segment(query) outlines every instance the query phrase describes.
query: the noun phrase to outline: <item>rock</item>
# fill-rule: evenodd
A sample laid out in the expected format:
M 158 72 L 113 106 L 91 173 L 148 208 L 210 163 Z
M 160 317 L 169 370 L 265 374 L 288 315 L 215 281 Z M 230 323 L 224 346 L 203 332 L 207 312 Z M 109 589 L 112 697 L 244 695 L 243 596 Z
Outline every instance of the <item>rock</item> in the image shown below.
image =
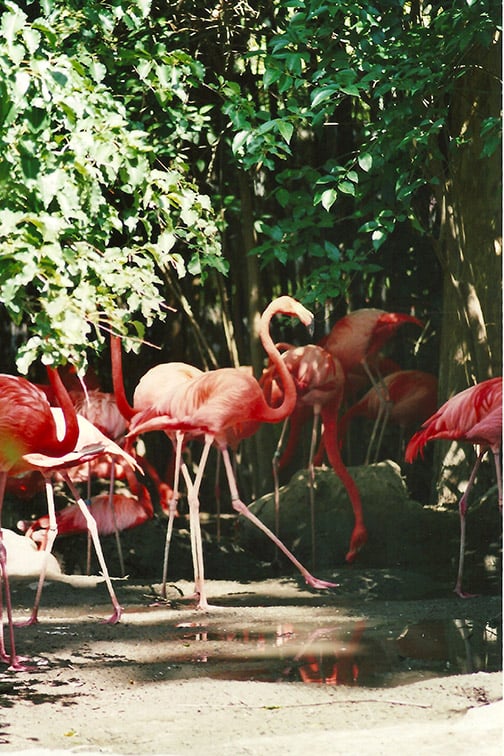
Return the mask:
M 373 465 L 348 468 L 357 485 L 361 496 L 364 519 L 368 532 L 368 540 L 354 563 L 360 566 L 412 568 L 434 570 L 436 565 L 457 564 L 459 544 L 459 520 L 457 508 L 448 511 L 424 506 L 410 499 L 398 465 L 390 459 Z M 353 511 L 345 488 L 332 469 L 316 468 L 315 508 L 316 560 L 317 569 L 340 567 L 344 563 L 354 522 Z M 296 473 L 288 484 L 280 489 L 280 537 L 288 548 L 293 551 L 298 559 L 309 567 L 311 563 L 311 538 L 308 472 L 304 470 Z M 241 546 L 270 559 L 271 550 L 263 533 L 240 517 L 239 541 Z M 250 505 L 250 510 L 274 531 L 274 495 L 269 493 Z M 494 502 L 486 514 L 491 521 L 490 529 L 499 534 L 498 510 Z M 468 516 L 468 536 L 470 541 L 471 519 L 481 521 L 481 512 L 474 506 Z

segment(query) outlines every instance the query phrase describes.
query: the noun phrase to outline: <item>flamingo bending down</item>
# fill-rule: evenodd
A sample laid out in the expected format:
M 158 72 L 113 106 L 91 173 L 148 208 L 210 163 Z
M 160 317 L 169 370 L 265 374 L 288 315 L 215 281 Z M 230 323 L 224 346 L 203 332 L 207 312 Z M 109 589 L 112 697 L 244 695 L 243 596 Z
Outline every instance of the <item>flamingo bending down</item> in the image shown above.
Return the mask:
M 2 538 L 1 519 L 5 488 L 8 476 L 24 455 L 35 452 L 60 457 L 74 449 L 77 442 L 79 431 L 76 413 L 69 396 L 56 370 L 47 366 L 47 371 L 50 383 L 59 401 L 64 422 L 63 432 L 57 428 L 48 400 L 43 393 L 27 380 L 22 377 L 0 374 L 0 566 L 10 634 L 10 656 L 6 653 L 3 634 L 2 603 L 0 603 L 0 659 L 10 661 L 10 667 L 14 669 L 24 669 L 21 659 L 16 655 L 10 591 L 7 570 L 5 549 Z
M 400 427 L 400 446 L 402 446 L 404 434 L 407 430 L 416 428 L 435 411 L 437 404 L 437 388 L 438 382 L 436 376 L 419 370 L 401 370 L 386 375 L 383 380 L 390 404 L 390 411 L 387 421 Z M 339 427 L 340 441 L 342 442 L 348 427 L 349 422 L 355 417 L 362 416 L 370 420 L 376 420 L 381 416 L 382 410 L 381 399 L 375 387 L 371 387 L 363 397 L 345 412 L 340 420 Z M 373 461 L 377 460 L 385 428 L 384 422 L 378 438 Z
M 446 439 L 460 441 L 468 441 L 480 448 L 466 488 L 459 502 L 460 532 L 460 546 L 458 572 L 454 591 L 463 598 L 469 595 L 462 591 L 462 583 L 465 548 L 466 516 L 468 496 L 485 453 L 490 450 L 494 459 L 497 479 L 499 507 L 502 511 L 502 480 L 500 462 L 500 452 L 502 440 L 502 377 L 495 377 L 470 387 L 456 394 L 441 406 L 431 417 L 424 422 L 421 429 L 410 440 L 405 452 L 405 461 L 411 463 L 418 454 L 422 454 L 425 443 L 437 439 Z
M 364 373 L 375 388 L 379 397 L 381 412 L 372 431 L 367 458 L 374 441 L 380 422 L 386 424 L 390 408 L 389 399 L 379 368 L 380 359 L 379 353 L 396 333 L 399 327 L 408 323 L 423 327 L 423 323 L 413 316 L 401 313 L 389 312 L 376 308 L 363 308 L 351 312 L 336 322 L 330 332 L 320 344 L 339 360 L 348 379 L 352 374 L 354 382 L 359 373 Z
M 96 522 L 99 535 L 111 535 L 116 532 L 116 528 L 121 531 L 136 527 L 151 519 L 154 513 L 151 497 L 146 487 L 140 483 L 131 468 L 126 467 L 125 472 L 129 488 L 123 488 L 114 494 L 112 502 L 113 511 L 111 511 L 108 493 L 99 494 L 91 498 L 88 508 Z M 56 512 L 57 536 L 81 534 L 88 531 L 87 522 L 78 504 L 72 504 Z M 45 549 L 50 525 L 49 515 L 45 515 L 35 520 L 21 521 L 17 522 L 17 528 L 36 543 L 39 549 Z
M 269 537 L 298 568 L 309 585 L 316 588 L 334 587 L 334 584 L 314 578 L 275 535 L 252 513 L 240 499 L 228 450 L 229 434 L 236 438 L 243 438 L 251 433 L 263 422 L 273 423 L 281 421 L 291 413 L 296 403 L 296 389 L 293 379 L 273 342 L 269 333 L 269 326 L 274 314 L 283 314 L 298 318 L 308 327 L 314 318 L 300 303 L 288 296 L 282 296 L 270 303 L 261 316 L 259 333 L 263 346 L 271 361 L 277 367 L 284 394 L 281 404 L 275 408 L 269 405 L 257 380 L 247 372 L 236 368 L 224 368 L 210 371 L 174 388 L 164 408 L 164 414 L 158 414 L 153 408 L 138 414 L 132 421 L 129 435 L 133 436 L 152 430 L 176 431 L 192 437 L 204 435 L 205 443 L 194 484 L 189 485 L 189 503 L 191 523 L 191 531 L 195 530 L 193 549 L 196 570 L 195 579 L 199 599 L 198 608 L 208 608 L 205 592 L 201 535 L 199 527 L 199 489 L 211 445 L 215 444 L 222 454 L 231 495 L 232 505 L 236 512 L 248 518 Z
M 37 470 L 44 476 L 48 503 L 49 529 L 45 553 L 50 554 L 57 532 L 57 527 L 52 484 L 51 480 L 54 474 L 58 473 L 69 487 L 86 521 L 107 587 L 114 610 L 108 622 L 113 623 L 120 621 L 122 610 L 115 594 L 102 551 L 96 523 L 93 517 L 71 478 L 71 469 L 104 454 L 122 459 L 133 468 L 139 468 L 134 458 L 96 428 L 88 420 L 77 414 L 78 434 L 76 450 L 58 457 L 36 452 L 25 454 L 16 463 L 11 470 L 12 474 L 29 470 Z M 29 625 L 37 622 L 38 609 L 46 572 L 42 569 L 31 617 L 22 625 Z M 60 407 L 51 407 L 50 411 L 53 417 L 56 428 L 64 427 L 64 414 Z

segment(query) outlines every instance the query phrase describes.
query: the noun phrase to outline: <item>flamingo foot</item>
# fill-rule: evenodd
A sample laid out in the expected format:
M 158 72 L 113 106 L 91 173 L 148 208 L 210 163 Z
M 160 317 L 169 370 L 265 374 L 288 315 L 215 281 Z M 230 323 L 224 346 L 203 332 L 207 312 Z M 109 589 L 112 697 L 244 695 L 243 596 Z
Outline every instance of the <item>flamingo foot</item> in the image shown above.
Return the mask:
M 114 609 L 114 611 L 109 618 L 105 620 L 100 620 L 104 624 L 116 624 L 120 622 L 123 610 L 121 606 L 117 605 Z
M 17 628 L 29 627 L 30 626 L 35 625 L 39 623 L 38 617 L 36 614 L 31 616 L 26 620 L 23 620 L 14 622 L 14 626 Z
M 468 593 L 462 590 L 461 586 L 457 584 L 454 589 L 454 591 L 459 597 L 463 599 L 474 598 L 478 596 L 478 594 L 470 593 Z
M 32 664 L 29 665 L 25 663 L 31 660 L 27 657 L 16 655 L 13 657 L 5 652 L 0 655 L 0 661 L 6 662 L 9 665 L 7 669 L 9 671 L 26 671 L 30 672 L 35 670 L 37 668 Z
M 327 581 L 321 580 L 315 577 L 310 574 L 304 576 L 306 583 L 312 587 L 312 588 L 319 589 L 338 588 L 340 584 Z

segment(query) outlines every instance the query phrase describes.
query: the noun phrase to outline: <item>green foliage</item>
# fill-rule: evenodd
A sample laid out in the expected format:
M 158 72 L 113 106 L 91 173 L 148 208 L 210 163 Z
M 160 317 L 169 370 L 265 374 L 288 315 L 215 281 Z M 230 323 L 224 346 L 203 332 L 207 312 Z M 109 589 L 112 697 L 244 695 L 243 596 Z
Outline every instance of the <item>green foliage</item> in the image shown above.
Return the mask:
M 451 98 L 472 71 L 474 50 L 495 45 L 499 38 L 500 6 L 498 2 L 456 3 L 418 6 L 397 1 L 365 4 L 344 0 L 286 0 L 277 4 L 276 26 L 265 49 L 251 50 L 263 72 L 261 103 L 274 103 L 274 109 L 254 108 L 254 98 L 237 87 L 220 89 L 226 99 L 224 111 L 229 117 L 235 134 L 232 144 L 235 159 L 245 170 L 270 172 L 269 211 L 257 225 L 261 241 L 256 250 L 265 266 L 274 259 L 283 264 L 307 256 L 315 270 L 305 281 L 304 296 L 311 300 L 342 294 L 353 270 L 370 275 L 378 269 L 373 257 L 392 236 L 398 224 L 409 223 L 412 231 L 430 232 L 416 201 L 423 189 L 437 187 L 454 151 L 463 150 L 470 136 L 459 131 L 450 111 Z M 481 159 L 493 156 L 500 145 L 500 118 L 487 118 L 481 129 Z M 312 144 L 319 148 L 320 162 L 302 166 L 297 160 Z
M 38 356 L 49 362 L 69 361 L 83 368 L 89 343 L 98 349 L 108 328 L 123 332 L 129 320 L 140 338 L 146 325 L 165 315 L 162 275 L 204 275 L 208 266 L 226 271 L 210 200 L 189 180 L 187 163 L 174 150 L 168 165 L 160 162 L 151 135 L 132 120 L 125 104 L 104 82 L 106 70 L 101 62 L 83 50 L 70 57 L 62 29 L 66 17 L 56 15 L 54 27 L 48 18 L 29 22 L 25 13 L 11 2 L 1 16 L 0 68 L 0 301 L 16 324 L 27 323 L 30 337 L 19 353 L 18 367 L 23 373 Z

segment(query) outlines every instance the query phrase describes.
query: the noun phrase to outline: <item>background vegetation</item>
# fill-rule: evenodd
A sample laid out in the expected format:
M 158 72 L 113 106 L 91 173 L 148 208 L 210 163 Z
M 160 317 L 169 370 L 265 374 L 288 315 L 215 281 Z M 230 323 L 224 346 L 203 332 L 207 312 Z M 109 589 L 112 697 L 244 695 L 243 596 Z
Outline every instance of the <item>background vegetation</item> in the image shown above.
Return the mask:
M 1 370 L 39 375 L 40 360 L 95 366 L 104 389 L 111 389 L 107 339 L 109 330 L 129 336 L 125 348 L 135 350 L 126 361 L 129 392 L 149 365 L 166 360 L 183 360 L 204 367 L 251 364 L 258 376 L 265 358 L 257 338 L 258 315 L 273 296 L 290 292 L 311 307 L 316 316 L 316 341 L 348 310 L 369 305 L 418 315 L 427 325 L 420 338 L 398 340 L 396 357 L 403 367 L 417 367 L 440 375 L 440 402 L 467 385 L 501 373 L 501 3 L 496 0 L 455 2 L 379 0 L 372 4 L 337 0 L 291 0 L 190 2 L 47 0 L 40 2 L 0 2 L 0 296 Z M 245 447 L 243 470 L 251 470 L 249 495 L 258 495 L 268 486 L 270 435 Z M 444 485 L 447 449 L 440 447 L 434 475 L 438 488 Z M 306 333 L 281 330 L 278 337 L 306 340 Z

